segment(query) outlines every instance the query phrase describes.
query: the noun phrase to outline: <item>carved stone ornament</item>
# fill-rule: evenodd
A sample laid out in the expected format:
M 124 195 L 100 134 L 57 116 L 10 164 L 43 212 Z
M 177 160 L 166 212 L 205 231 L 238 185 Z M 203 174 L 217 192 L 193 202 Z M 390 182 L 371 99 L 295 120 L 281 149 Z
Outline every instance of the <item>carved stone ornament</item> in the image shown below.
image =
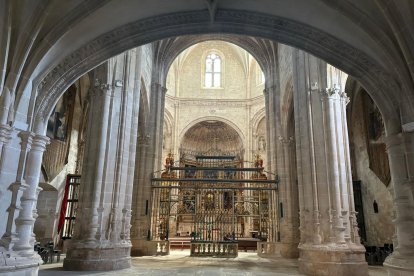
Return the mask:
M 73 83 L 86 72 L 111 57 L 137 46 L 168 37 L 177 36 L 186 34 L 207 32 L 214 33 L 242 33 L 246 35 L 257 36 L 274 40 L 287 44 L 299 47 L 306 51 L 341 65 L 342 70 L 349 72 L 366 86 L 377 92 L 385 99 L 390 99 L 386 92 L 398 90 L 398 86 L 393 78 L 378 64 L 365 53 L 325 32 L 299 22 L 280 17 L 247 11 L 218 9 L 214 11 L 214 22 L 211 22 L 211 12 L 207 10 L 167 14 L 137 21 L 117 28 L 94 39 L 65 58 L 44 77 L 41 82 L 41 90 L 36 102 L 35 117 L 43 117 L 48 114 L 57 100 L 69 85 Z M 176 26 L 176 28 L 164 28 L 167 26 Z M 310 43 L 302 43 L 307 40 Z

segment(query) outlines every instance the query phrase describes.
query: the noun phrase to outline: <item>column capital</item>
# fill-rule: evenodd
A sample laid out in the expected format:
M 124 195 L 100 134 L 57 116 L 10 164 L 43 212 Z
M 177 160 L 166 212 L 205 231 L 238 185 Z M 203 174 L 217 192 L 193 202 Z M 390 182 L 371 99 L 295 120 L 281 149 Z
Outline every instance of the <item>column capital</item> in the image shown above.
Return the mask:
M 35 138 L 35 133 L 30 131 L 21 131 L 18 135 L 22 140 L 21 144 L 23 148 L 30 148 L 32 144 L 33 140 L 34 136 Z
M 33 139 L 32 146 L 32 148 L 33 150 L 42 151 L 42 152 L 45 151 L 46 147 L 50 142 L 50 138 L 46 136 L 42 135 L 35 135 Z
M 149 144 L 150 139 L 150 135 L 146 134 L 142 135 L 138 135 L 138 144 L 141 145 L 148 146 Z
M 333 87 L 329 87 L 325 88 L 325 95 L 329 98 L 339 98 L 341 93 L 339 88 L 335 86 Z
M 295 141 L 294 137 L 290 136 L 291 137 L 285 137 L 279 136 L 278 138 L 280 143 L 287 145 L 292 145 Z

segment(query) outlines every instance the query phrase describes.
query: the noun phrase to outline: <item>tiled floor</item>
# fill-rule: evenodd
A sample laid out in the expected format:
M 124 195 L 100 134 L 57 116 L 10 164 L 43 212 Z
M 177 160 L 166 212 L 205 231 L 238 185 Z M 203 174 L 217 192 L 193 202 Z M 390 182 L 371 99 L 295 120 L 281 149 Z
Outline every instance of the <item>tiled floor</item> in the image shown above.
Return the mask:
M 256 253 L 248 253 L 240 252 L 238 257 L 226 259 L 220 258 L 199 258 L 189 257 L 189 251 L 172 251 L 170 256 L 154 257 L 134 257 L 132 260 L 132 267 L 128 269 L 108 272 L 75 272 L 62 270 L 62 263 L 42 265 L 39 272 L 39 276 L 70 275 L 94 275 L 98 276 L 105 275 L 156 275 L 158 276 L 167 275 L 171 276 L 176 275 L 201 275 L 205 276 L 226 275 L 230 276 L 249 275 L 253 276 L 260 275 L 274 275 L 278 276 L 287 275 L 303 275 L 298 272 L 297 260 L 281 259 L 270 259 L 258 257 Z M 386 270 L 382 267 L 370 267 L 369 276 L 387 276 Z

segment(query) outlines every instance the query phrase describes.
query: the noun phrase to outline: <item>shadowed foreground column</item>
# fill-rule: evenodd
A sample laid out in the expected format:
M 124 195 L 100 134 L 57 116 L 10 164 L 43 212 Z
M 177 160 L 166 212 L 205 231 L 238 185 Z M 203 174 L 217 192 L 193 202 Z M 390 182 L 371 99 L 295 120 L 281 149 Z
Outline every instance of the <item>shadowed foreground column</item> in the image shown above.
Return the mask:
M 300 255 L 299 260 L 299 271 L 307 275 L 344 275 L 363 276 L 368 275 L 368 267 L 365 261 L 365 249 L 360 243 L 355 215 L 350 164 L 348 134 L 345 109 L 348 99 L 346 95 L 341 89 L 341 83 L 330 81 L 332 87 L 327 87 L 327 64 L 322 61 L 299 50 L 294 51 L 294 80 L 295 128 L 300 209 L 300 224 L 301 240 L 299 246 Z

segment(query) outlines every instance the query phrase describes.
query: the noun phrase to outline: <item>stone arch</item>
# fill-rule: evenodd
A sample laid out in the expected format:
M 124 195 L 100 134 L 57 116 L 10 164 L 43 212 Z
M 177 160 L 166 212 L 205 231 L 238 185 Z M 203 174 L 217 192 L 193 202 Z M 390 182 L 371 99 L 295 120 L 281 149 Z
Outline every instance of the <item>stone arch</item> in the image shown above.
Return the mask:
M 240 128 L 230 120 L 221 117 L 215 116 L 207 116 L 195 120 L 191 122 L 184 127 L 179 135 L 179 143 L 180 145 L 186 132 L 192 127 L 201 122 L 210 120 L 213 121 L 219 121 L 224 123 L 228 125 L 234 129 L 238 134 L 241 140 L 243 145 L 246 145 L 246 140 L 244 135 Z
M 163 135 L 163 143 L 162 148 L 163 146 L 163 151 L 166 150 L 168 150 L 167 146 L 171 146 L 173 149 L 173 143 L 172 139 L 173 133 L 173 123 L 174 121 L 170 111 L 166 108 L 164 110 Z
M 226 155 L 230 154 L 243 158 L 246 146 L 243 141 L 242 138 L 235 128 L 220 120 L 203 120 L 193 125 L 185 132 L 184 132 L 180 141 L 180 155 L 184 154 L 186 155 L 195 156 L 200 154 L 215 155 Z
M 164 111 L 164 120 L 166 127 L 167 125 L 167 129 L 170 133 L 172 131 L 173 119 L 173 118 L 170 111 L 166 108 Z
M 401 127 L 398 111 L 398 102 L 386 92 L 389 91 L 402 91 L 393 76 L 386 72 L 385 68 L 367 54 L 347 42 L 335 37 L 320 29 L 293 20 L 271 15 L 239 10 L 218 10 L 215 15 L 214 21 L 207 24 L 209 16 L 208 11 L 196 11 L 164 15 L 141 20 L 119 27 L 96 38 L 64 58 L 65 59 L 46 75 L 42 75 L 37 78 L 37 83 L 42 82 L 40 89 L 41 93 L 36 101 L 35 122 L 32 128 L 35 132 L 44 133 L 44 121 L 59 96 L 66 88 L 83 74 L 109 58 L 126 50 L 149 42 L 178 35 L 212 33 L 227 33 L 251 35 L 274 40 L 303 49 L 323 59 L 344 71 L 354 76 L 371 92 L 382 112 L 394 124 L 388 123 L 390 132 L 399 132 Z M 407 96 L 407 105 L 412 106 L 411 99 Z
M 252 127 L 253 131 L 256 131 L 261 120 L 265 118 L 265 107 L 263 107 L 263 108 L 256 112 L 253 117 L 251 121 L 252 123 Z

